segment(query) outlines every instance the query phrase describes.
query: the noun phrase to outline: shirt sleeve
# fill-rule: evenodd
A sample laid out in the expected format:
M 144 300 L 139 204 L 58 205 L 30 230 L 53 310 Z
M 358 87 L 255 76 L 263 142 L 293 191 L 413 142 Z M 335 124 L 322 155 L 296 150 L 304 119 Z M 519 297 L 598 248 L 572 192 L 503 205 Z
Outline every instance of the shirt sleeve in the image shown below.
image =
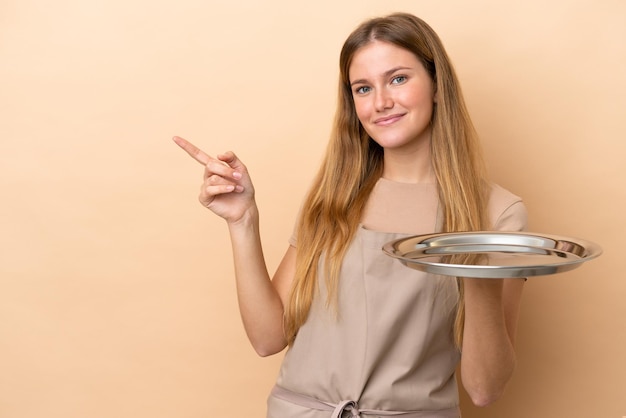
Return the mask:
M 494 224 L 494 230 L 499 231 L 504 231 L 517 232 L 526 231 L 528 226 L 528 215 L 526 207 L 522 200 L 518 200 L 506 208 L 498 217 Z

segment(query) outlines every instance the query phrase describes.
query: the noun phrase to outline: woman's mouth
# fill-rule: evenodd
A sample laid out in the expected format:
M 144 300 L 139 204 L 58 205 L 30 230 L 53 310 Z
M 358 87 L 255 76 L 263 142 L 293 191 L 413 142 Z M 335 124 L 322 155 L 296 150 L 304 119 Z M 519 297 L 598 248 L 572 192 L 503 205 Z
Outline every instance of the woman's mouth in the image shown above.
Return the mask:
M 404 116 L 404 114 L 393 114 L 395 115 L 390 115 L 382 117 L 379 118 L 374 120 L 374 124 L 381 126 L 385 126 L 390 125 L 396 122 Z

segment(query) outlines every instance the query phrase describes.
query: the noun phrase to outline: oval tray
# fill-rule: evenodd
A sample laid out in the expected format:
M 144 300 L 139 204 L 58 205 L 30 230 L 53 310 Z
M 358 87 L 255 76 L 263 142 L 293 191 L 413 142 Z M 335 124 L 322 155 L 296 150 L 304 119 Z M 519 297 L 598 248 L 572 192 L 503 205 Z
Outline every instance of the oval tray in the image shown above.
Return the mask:
M 396 258 L 405 265 L 411 268 L 440 275 L 474 278 L 519 278 L 554 274 L 574 269 L 584 262 L 597 257 L 603 252 L 597 244 L 584 240 L 560 236 L 521 232 L 459 232 L 457 233 L 442 233 L 413 236 L 392 241 L 383 246 L 383 251 L 390 256 Z M 481 254 L 481 264 L 448 264 L 441 258 L 456 254 Z

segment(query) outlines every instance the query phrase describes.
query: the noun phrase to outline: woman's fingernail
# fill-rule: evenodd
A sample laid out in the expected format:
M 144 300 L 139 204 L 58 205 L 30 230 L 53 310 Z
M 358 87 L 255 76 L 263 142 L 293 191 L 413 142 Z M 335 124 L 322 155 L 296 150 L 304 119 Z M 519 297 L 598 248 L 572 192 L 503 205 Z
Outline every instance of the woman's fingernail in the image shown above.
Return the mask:
M 241 173 L 237 172 L 233 172 L 233 178 L 237 179 L 241 179 L 242 175 Z

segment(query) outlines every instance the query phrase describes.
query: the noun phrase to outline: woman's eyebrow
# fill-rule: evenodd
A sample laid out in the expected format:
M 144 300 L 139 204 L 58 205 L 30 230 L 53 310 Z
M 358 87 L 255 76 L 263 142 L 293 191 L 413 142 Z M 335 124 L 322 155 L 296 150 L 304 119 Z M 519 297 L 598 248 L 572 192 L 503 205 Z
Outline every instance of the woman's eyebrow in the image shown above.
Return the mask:
M 388 77 L 397 71 L 402 70 L 406 70 L 411 69 L 411 67 L 399 66 L 398 66 L 386 71 L 382 74 L 383 79 L 384 78 Z M 359 79 L 350 83 L 351 87 L 352 86 L 356 84 L 366 83 L 368 81 L 365 79 Z

